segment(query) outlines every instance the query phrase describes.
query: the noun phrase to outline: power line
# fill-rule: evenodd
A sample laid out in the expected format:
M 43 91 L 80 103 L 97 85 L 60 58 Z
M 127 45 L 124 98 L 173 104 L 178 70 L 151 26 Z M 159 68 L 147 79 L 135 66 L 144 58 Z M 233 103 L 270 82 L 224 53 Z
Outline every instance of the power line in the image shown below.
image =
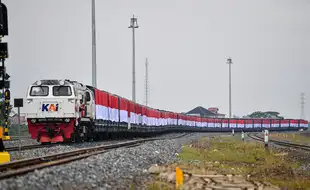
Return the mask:
M 149 94 L 149 85 L 148 72 L 148 68 L 149 62 L 148 64 L 148 60 L 146 57 L 145 68 L 145 106 L 148 106 Z

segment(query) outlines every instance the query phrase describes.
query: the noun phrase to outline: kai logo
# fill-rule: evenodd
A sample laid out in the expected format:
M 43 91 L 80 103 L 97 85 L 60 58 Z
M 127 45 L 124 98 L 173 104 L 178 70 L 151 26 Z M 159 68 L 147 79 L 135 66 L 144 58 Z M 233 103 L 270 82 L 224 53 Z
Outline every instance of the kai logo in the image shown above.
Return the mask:
M 55 104 L 53 103 L 49 104 L 42 104 L 42 109 L 43 113 L 45 111 L 51 112 L 58 111 L 58 103 Z

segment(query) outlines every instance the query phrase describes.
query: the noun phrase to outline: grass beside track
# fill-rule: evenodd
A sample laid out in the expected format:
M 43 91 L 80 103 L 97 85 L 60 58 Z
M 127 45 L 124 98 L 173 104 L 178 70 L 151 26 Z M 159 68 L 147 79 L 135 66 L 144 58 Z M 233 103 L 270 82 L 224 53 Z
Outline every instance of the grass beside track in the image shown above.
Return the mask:
M 296 169 L 300 166 L 300 163 L 293 161 L 289 161 L 287 153 L 271 149 L 268 151 L 265 150 L 263 144 L 248 141 L 244 142 L 240 140 L 240 137 L 237 136 L 233 137 L 217 137 L 212 139 L 204 138 L 189 145 L 183 147 L 179 156 L 181 163 L 175 164 L 170 167 L 180 166 L 185 171 L 196 174 L 206 174 L 211 172 L 221 174 L 231 174 L 242 175 L 255 181 L 268 182 L 280 187 L 285 187 L 289 189 L 306 189 L 310 187 L 310 176 L 299 174 Z M 149 184 L 148 189 L 169 189 L 174 186 L 172 184 L 164 183 L 158 179 Z
M 293 143 L 304 144 L 310 144 L 310 135 L 294 133 L 270 133 L 270 139 L 275 140 L 285 141 L 289 141 Z

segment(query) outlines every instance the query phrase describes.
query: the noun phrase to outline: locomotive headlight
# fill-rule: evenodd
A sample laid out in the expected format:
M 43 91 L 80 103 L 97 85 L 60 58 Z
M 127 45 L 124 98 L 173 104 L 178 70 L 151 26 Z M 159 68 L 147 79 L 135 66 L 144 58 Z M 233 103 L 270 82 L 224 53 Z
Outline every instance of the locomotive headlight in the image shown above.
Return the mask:
M 38 80 L 36 83 L 39 87 L 42 83 L 41 82 L 41 81 Z
M 69 123 L 70 121 L 69 117 L 68 119 L 67 117 L 65 120 L 66 123 Z
M 31 119 L 31 123 L 33 123 L 33 125 L 36 121 L 36 119 Z
M 60 80 L 59 83 L 61 86 L 65 84 L 66 83 L 62 80 Z

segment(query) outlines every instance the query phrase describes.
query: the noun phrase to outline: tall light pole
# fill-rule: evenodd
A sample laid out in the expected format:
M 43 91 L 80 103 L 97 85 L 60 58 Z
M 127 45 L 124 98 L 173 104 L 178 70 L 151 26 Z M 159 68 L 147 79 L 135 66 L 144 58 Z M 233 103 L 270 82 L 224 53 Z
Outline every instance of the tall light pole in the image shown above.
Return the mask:
M 148 60 L 146 57 L 145 68 L 145 106 L 148 106 L 149 92 L 149 86 L 148 82 L 149 84 L 148 77 L 148 68 L 149 62 L 148 64 Z
M 229 66 L 229 118 L 231 118 L 232 111 L 231 104 L 231 69 L 232 59 L 230 58 L 227 59 L 227 63 Z
M 301 93 L 300 102 L 301 100 L 300 104 L 301 102 L 301 115 L 300 119 L 305 119 L 304 104 L 305 106 L 305 93 Z
M 129 27 L 127 28 L 132 28 L 132 32 L 133 36 L 132 40 L 133 50 L 132 71 L 132 101 L 135 102 L 136 102 L 136 98 L 135 94 L 136 95 L 135 91 L 136 91 L 135 87 L 136 83 L 135 78 L 135 28 L 138 28 L 139 27 L 137 22 L 137 18 L 134 17 L 134 14 L 132 18 L 131 17 L 131 22 Z
M 92 86 L 96 88 L 97 88 L 97 81 L 96 64 L 96 33 L 95 16 L 95 0 L 92 0 L 92 31 Z

